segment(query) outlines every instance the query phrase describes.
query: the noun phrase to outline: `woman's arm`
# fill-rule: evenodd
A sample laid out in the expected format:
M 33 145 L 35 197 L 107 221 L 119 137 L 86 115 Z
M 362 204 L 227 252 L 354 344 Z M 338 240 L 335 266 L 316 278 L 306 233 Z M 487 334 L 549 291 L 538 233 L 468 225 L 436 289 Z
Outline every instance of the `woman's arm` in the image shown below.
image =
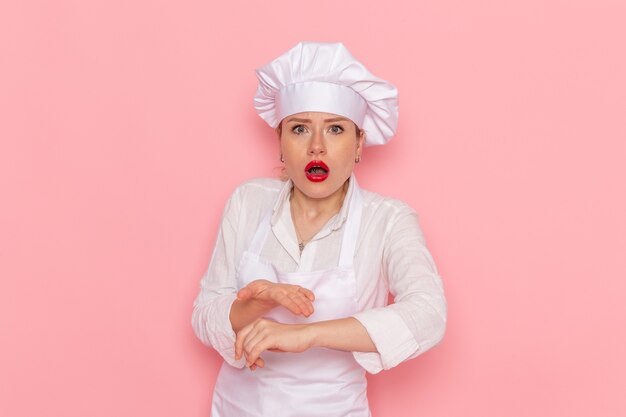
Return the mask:
M 242 367 L 244 362 L 235 360 L 234 348 L 236 337 L 235 333 L 273 308 L 282 305 L 294 314 L 301 314 L 308 317 L 313 313 L 314 293 L 304 288 L 292 285 L 278 284 L 263 280 L 253 281 L 237 292 L 235 260 L 235 246 L 237 238 L 237 231 L 240 226 L 239 214 L 242 208 L 241 192 L 244 185 L 236 190 L 226 204 L 210 264 L 200 283 L 200 291 L 194 303 L 192 318 L 192 326 L 198 338 L 206 345 L 213 347 L 231 366 Z
M 266 314 L 270 310 L 279 306 L 283 306 L 295 315 L 302 315 L 308 318 L 314 311 L 313 302 L 315 298 L 313 292 L 307 289 L 296 285 L 282 284 L 274 283 L 266 280 L 260 279 L 251 282 L 245 287 L 240 290 L 237 295 L 237 299 L 232 304 L 229 317 L 232 327 L 235 332 L 239 332 L 244 327 Z
M 258 366 L 263 368 L 264 362 L 260 356 L 264 351 L 301 352 L 314 347 L 321 347 L 345 351 L 375 352 L 376 348 L 365 328 L 359 321 L 351 317 L 340 319 L 303 324 L 284 324 L 265 319 L 259 319 L 245 327 L 238 333 L 235 345 L 235 357 L 237 361 L 245 356 L 246 360 L 246 366 L 253 370 Z
M 234 203 L 231 197 L 224 213 L 214 248 L 213 254 L 208 268 L 200 282 L 200 290 L 194 302 L 192 317 L 192 327 L 197 337 L 206 345 L 212 347 L 223 357 L 225 361 L 233 366 L 243 367 L 243 363 L 237 363 L 234 358 L 234 350 L 235 334 L 229 320 L 229 313 L 233 302 L 236 297 L 237 288 L 235 280 L 235 270 L 233 256 L 236 236 L 233 221 L 236 210 L 232 207 Z
M 388 223 L 389 227 L 385 235 L 383 257 L 383 270 L 388 282 L 390 292 L 394 297 L 394 303 L 385 307 L 380 307 L 362 311 L 353 315 L 366 329 L 377 348 L 377 353 L 355 352 L 354 356 L 358 363 L 370 373 L 376 373 L 422 354 L 440 342 L 445 332 L 447 311 L 444 289 L 435 264 L 428 250 L 419 224 L 417 215 L 412 208 L 402 203 L 396 214 Z

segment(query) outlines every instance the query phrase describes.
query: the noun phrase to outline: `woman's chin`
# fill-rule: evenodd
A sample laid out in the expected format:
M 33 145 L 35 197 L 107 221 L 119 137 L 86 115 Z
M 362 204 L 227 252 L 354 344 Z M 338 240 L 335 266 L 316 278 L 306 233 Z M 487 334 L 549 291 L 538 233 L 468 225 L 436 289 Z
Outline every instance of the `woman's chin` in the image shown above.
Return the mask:
M 325 199 L 333 196 L 337 193 L 342 192 L 342 188 L 345 183 L 345 180 L 340 182 L 328 178 L 323 181 L 312 181 L 306 178 L 301 180 L 293 181 L 294 186 L 300 193 L 309 198 L 314 199 Z

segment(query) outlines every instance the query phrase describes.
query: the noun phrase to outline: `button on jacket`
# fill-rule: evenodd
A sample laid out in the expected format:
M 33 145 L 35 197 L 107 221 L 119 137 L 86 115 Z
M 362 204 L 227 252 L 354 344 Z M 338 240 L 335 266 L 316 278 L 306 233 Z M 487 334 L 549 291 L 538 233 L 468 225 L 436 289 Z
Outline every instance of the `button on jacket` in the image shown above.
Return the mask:
M 351 193 L 361 191 L 364 204 L 354 263 L 356 277 L 358 313 L 353 315 L 366 329 L 378 352 L 352 352 L 356 362 L 370 373 L 377 373 L 419 355 L 438 343 L 445 332 L 446 306 L 442 284 L 435 265 L 427 248 L 414 210 L 401 201 L 360 189 L 353 174 L 344 201 L 350 201 Z M 293 183 L 267 178 L 248 181 L 237 188 L 227 203 L 210 264 L 200 283 L 200 292 L 194 303 L 192 322 L 195 333 L 203 343 L 214 348 L 228 364 L 242 369 L 246 359 L 235 360 L 235 335 L 229 319 L 230 308 L 237 294 L 236 270 L 243 253 L 247 250 L 260 223 L 268 211 L 273 208 L 270 233 L 261 252 L 261 257 L 270 260 L 279 273 L 304 272 L 334 268 L 337 264 L 346 220 L 351 208 L 346 204 L 326 224 L 306 246 L 301 255 L 291 216 L 289 197 Z M 395 302 L 387 306 L 388 293 L 393 294 Z

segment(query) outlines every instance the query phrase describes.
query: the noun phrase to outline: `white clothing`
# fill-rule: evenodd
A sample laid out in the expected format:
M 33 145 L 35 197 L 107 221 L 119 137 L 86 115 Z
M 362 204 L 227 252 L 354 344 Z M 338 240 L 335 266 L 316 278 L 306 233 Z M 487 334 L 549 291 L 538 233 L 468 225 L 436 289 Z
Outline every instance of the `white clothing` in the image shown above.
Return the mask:
M 352 352 L 358 364 L 372 374 L 391 368 L 426 351 L 440 341 L 445 331 L 446 307 L 442 284 L 431 256 L 427 249 L 415 212 L 403 202 L 361 189 L 364 202 L 361 224 L 354 261 L 359 312 L 353 315 L 366 329 L 378 352 Z M 210 264 L 201 281 L 200 293 L 195 301 L 192 322 L 195 333 L 203 343 L 214 348 L 228 364 L 240 368 L 245 366 L 245 358 L 235 361 L 235 335 L 229 319 L 230 308 L 237 295 L 236 269 L 243 254 L 249 247 L 257 228 L 267 211 L 273 207 L 271 219 L 272 229 L 260 254 L 265 259 L 270 259 L 279 273 L 304 272 L 327 269 L 337 266 L 346 218 L 349 214 L 349 205 L 344 205 L 305 247 L 301 256 L 291 216 L 289 197 L 292 181 L 283 182 L 277 179 L 254 179 L 239 186 L 227 203 Z M 347 202 L 358 185 L 352 175 L 346 198 Z M 387 307 L 388 291 L 395 297 L 395 302 Z
M 212 417 L 343 417 L 371 417 L 367 397 L 367 383 L 364 370 L 355 360 L 351 352 L 315 347 L 295 355 L 278 352 L 263 351 L 264 367 L 253 372 L 223 363 L 215 385 L 211 413 Z M 283 308 L 275 308 L 266 313 L 265 318 L 286 324 L 298 324 L 345 318 L 358 312 L 356 276 L 353 265 L 362 212 L 362 195 L 356 188 L 349 199 L 343 203 L 350 205 L 350 214 L 345 224 L 338 265 L 334 268 L 308 272 L 279 273 L 271 262 L 259 256 L 266 241 L 271 232 L 271 210 L 269 210 L 256 231 L 250 247 L 244 254 L 237 270 L 237 287 L 243 287 L 260 278 L 279 283 L 308 286 L 315 293 L 315 312 L 309 317 L 295 315 Z

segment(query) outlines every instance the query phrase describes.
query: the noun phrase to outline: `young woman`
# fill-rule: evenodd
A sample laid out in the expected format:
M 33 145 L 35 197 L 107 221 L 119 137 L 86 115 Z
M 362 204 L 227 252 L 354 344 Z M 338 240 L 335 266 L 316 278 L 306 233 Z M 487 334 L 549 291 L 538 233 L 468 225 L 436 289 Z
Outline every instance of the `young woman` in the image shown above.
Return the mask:
M 301 43 L 256 72 L 260 82 L 255 101 L 256 110 L 279 134 L 280 156 L 287 181 L 275 179 L 254 179 L 238 187 L 227 203 L 211 263 L 201 282 L 201 290 L 194 304 L 193 327 L 201 341 L 217 350 L 225 360 L 214 390 L 212 417 L 369 416 L 365 372 L 376 373 L 423 353 L 441 340 L 445 331 L 446 307 L 441 281 L 425 244 L 415 212 L 403 202 L 360 189 L 352 172 L 366 145 L 385 144 L 394 134 L 397 124 L 397 91 L 394 86 L 368 72 L 362 64 L 354 59 L 342 44 Z M 395 302 L 387 306 L 388 292 L 395 296 Z

